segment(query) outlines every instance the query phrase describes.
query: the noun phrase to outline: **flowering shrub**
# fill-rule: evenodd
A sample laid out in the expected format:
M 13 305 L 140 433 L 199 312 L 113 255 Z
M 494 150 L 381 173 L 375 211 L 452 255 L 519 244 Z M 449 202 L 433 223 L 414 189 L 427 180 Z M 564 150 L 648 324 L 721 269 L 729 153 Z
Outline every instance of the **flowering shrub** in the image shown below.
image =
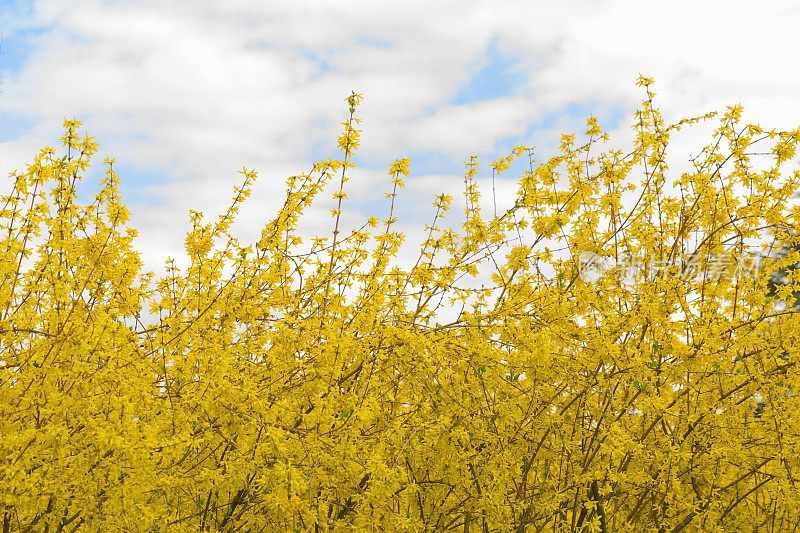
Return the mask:
M 350 114 L 338 143 L 344 158 L 318 162 L 310 173 L 288 178 L 284 205 L 253 245 L 242 246 L 228 231 L 257 174 L 246 169 L 230 208 L 212 224 L 194 211 L 185 249 L 192 263 L 183 272 L 172 264 L 162 279 L 143 273 L 111 160 L 95 203 L 78 205 L 75 189 L 97 145 L 78 133 L 79 121 L 65 121 L 64 153 L 45 147 L 26 171 L 12 174 L 13 192 L 3 198 L 0 303 L 0 520 L 4 531 L 327 531 L 340 530 L 440 531 L 690 531 L 787 530 L 800 522 L 798 398 L 785 392 L 800 389 L 797 363 L 800 327 L 795 310 L 777 310 L 767 292 L 768 275 L 683 275 L 678 265 L 642 272 L 631 283 L 610 275 L 584 280 L 578 255 L 584 251 L 618 262 L 624 257 L 697 258 L 746 254 L 748 243 L 770 228 L 797 227 L 798 209 L 788 212 L 787 199 L 800 185 L 800 176 L 781 174 L 800 139 L 800 130 L 779 133 L 740 123 L 741 107 L 730 107 L 690 172 L 673 177 L 664 161 L 670 134 L 715 114 L 665 125 L 653 103 L 652 80 L 639 78 L 647 96 L 637 114 L 633 149 L 595 154 L 592 146 L 608 137 L 590 117 L 584 146 L 564 134 L 559 155 L 538 163 L 524 145 L 490 165 L 497 176 L 523 155 L 529 158 L 513 208 L 486 221 L 480 214 L 476 158 L 466 164 L 463 234 L 438 228 L 453 199 L 441 194 L 419 260 L 410 271 L 388 266 L 404 237 L 392 230 L 394 197 L 410 170 L 409 159 L 397 160 L 389 169 L 393 189 L 391 211 L 376 235 L 377 219 L 343 237 L 339 224 L 345 185 L 359 141 L 356 93 L 347 98 Z M 339 176 L 332 239 L 317 239 L 307 254 L 295 250 L 302 241 L 294 234 L 303 211 L 332 177 Z M 457 284 L 484 264 L 492 266 L 494 287 L 471 291 Z M 443 304 L 462 309 L 457 319 L 442 325 L 435 314 Z M 768 170 L 754 171 L 749 162 L 758 152 L 771 157 Z M 139 320 L 143 308 L 158 318 L 150 325 Z M 780 298 L 791 298 L 792 283 L 777 290 Z M 355 299 L 344 298 L 347 288 L 357 288 Z

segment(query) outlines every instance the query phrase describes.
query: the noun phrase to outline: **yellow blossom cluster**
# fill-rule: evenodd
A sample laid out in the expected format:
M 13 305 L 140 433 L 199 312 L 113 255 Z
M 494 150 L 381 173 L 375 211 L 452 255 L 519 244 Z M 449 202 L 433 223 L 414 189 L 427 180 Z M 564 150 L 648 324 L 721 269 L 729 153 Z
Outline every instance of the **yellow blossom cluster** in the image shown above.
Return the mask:
M 13 191 L 1 199 L 0 232 L 0 525 L 3 531 L 569 531 L 573 532 L 790 531 L 800 522 L 800 368 L 800 323 L 795 312 L 765 295 L 770 260 L 758 276 L 682 277 L 667 269 L 627 282 L 611 275 L 584 281 L 577 256 L 584 250 L 609 259 L 745 254 L 752 240 L 797 228 L 799 212 L 786 201 L 800 186 L 800 175 L 782 172 L 800 140 L 800 130 L 779 133 L 740 123 L 741 107 L 730 107 L 690 172 L 675 177 L 665 161 L 669 135 L 715 114 L 666 125 L 653 103 L 652 80 L 639 78 L 647 96 L 636 115 L 634 148 L 595 154 L 594 145 L 609 138 L 594 118 L 588 119 L 585 145 L 565 134 L 558 155 L 539 164 L 525 145 L 491 164 L 494 178 L 527 155 L 514 207 L 486 221 L 480 214 L 477 158 L 466 161 L 463 234 L 439 228 L 453 198 L 439 194 L 418 262 L 409 271 L 389 264 L 405 237 L 394 230 L 394 197 L 412 171 L 408 158 L 391 164 L 390 213 L 376 236 L 377 218 L 344 236 L 339 224 L 345 184 L 359 140 L 355 114 L 361 95 L 348 96 L 349 117 L 338 143 L 345 158 L 318 162 L 310 173 L 288 178 L 285 203 L 254 245 L 241 246 L 229 230 L 257 175 L 245 169 L 231 206 L 213 225 L 193 210 L 185 247 L 191 264 L 183 271 L 171 263 L 161 280 L 143 271 L 111 158 L 95 203 L 79 205 L 75 188 L 98 147 L 75 120 L 65 121 L 64 152 L 45 147 L 25 171 L 12 173 Z M 297 251 L 299 217 L 337 173 L 333 240 L 316 239 L 308 253 Z M 478 290 L 458 285 L 486 264 L 496 286 Z M 767 170 L 755 171 L 749 161 L 761 153 L 771 157 Z M 436 321 L 442 306 L 461 311 L 451 323 Z M 144 310 L 156 317 L 151 324 L 140 320 Z

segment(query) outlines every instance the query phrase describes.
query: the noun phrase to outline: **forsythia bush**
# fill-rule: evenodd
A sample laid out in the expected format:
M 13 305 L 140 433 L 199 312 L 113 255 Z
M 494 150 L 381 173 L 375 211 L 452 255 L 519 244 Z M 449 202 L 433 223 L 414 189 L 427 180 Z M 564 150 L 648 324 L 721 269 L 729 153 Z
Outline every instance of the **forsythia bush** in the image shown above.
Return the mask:
M 163 280 L 142 272 L 111 159 L 96 203 L 79 206 L 75 187 L 97 147 L 90 137 L 79 137 L 77 121 L 65 121 L 64 154 L 46 147 L 25 172 L 12 174 L 13 192 L 3 198 L 0 303 L 0 520 L 4 531 L 653 531 L 788 531 L 800 524 L 800 417 L 798 412 L 800 324 L 794 309 L 766 296 L 767 269 L 797 262 L 797 257 L 766 261 L 760 270 L 739 268 L 751 242 L 771 230 L 791 241 L 800 213 L 786 202 L 800 186 L 800 175 L 783 176 L 780 169 L 794 154 L 800 131 L 776 132 L 739 124 L 741 107 L 730 107 L 688 174 L 672 176 L 665 161 L 670 134 L 715 114 L 665 125 L 653 103 L 652 80 L 639 78 L 647 96 L 637 114 L 633 150 L 594 154 L 592 146 L 608 137 L 590 117 L 584 147 L 564 134 L 559 155 L 539 164 L 524 145 L 490 165 L 495 176 L 524 154 L 528 159 L 514 208 L 487 221 L 479 215 L 475 157 L 466 163 L 464 235 L 437 227 L 453 199 L 441 194 L 418 262 L 409 272 L 388 265 L 404 237 L 392 231 L 394 198 L 410 170 L 407 158 L 390 165 L 392 207 L 368 252 L 369 230 L 340 235 L 339 220 L 347 173 L 359 141 L 356 94 L 349 96 L 350 115 L 338 143 L 345 157 L 316 163 L 311 173 L 290 177 L 284 206 L 252 246 L 241 246 L 228 231 L 257 174 L 248 170 L 231 206 L 213 225 L 192 211 L 193 229 L 185 241 L 191 264 L 183 273 L 172 264 Z M 308 253 L 297 252 L 299 216 L 333 175 L 339 176 L 332 240 L 317 239 Z M 467 290 L 457 284 L 484 264 L 493 266 L 495 287 Z M 614 270 L 582 275 L 601 261 L 642 265 L 632 278 Z M 457 320 L 443 325 L 435 320 L 440 306 L 462 307 Z M 770 161 L 765 171 L 754 171 L 749 159 L 760 154 Z M 158 319 L 143 325 L 143 309 Z M 791 299 L 792 283 L 778 297 Z

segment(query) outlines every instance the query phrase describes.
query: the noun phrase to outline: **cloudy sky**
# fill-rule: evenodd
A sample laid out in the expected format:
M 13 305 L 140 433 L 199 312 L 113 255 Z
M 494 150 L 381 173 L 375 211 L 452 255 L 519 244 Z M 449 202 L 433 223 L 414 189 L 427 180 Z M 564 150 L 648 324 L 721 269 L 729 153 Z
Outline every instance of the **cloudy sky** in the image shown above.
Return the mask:
M 315 159 L 337 157 L 336 140 L 348 115 L 345 99 L 353 90 L 365 96 L 359 111 L 362 142 L 347 190 L 345 229 L 359 227 L 367 217 L 388 215 L 389 165 L 397 158 L 410 157 L 412 171 L 397 202 L 398 227 L 408 235 L 401 262 L 417 258 L 425 222 L 432 222 L 434 195 L 444 192 L 454 195 L 452 218 L 457 221 L 463 207 L 463 160 L 478 155 L 485 214 L 491 213 L 491 159 L 508 154 L 514 144 L 534 145 L 540 161 L 554 154 L 561 132 L 583 133 L 587 115 L 593 115 L 621 146 L 632 137 L 632 116 L 644 94 L 634 83 L 639 73 L 656 79 L 657 103 L 669 121 L 742 103 L 746 120 L 785 130 L 800 125 L 800 70 L 796 69 L 800 7 L 796 1 L 670 1 L 615 0 L 373 1 L 135 0 L 0 0 L 0 174 L 24 168 L 42 146 L 57 146 L 64 117 L 76 117 L 101 144 L 95 167 L 84 179 L 81 197 L 89 200 L 97 190 L 104 156 L 114 157 L 134 226 L 141 232 L 137 245 L 149 270 L 158 271 L 167 255 L 181 260 L 189 209 L 202 210 L 210 220 L 228 205 L 243 166 L 259 171 L 259 180 L 235 227 L 244 242 L 252 242 L 282 201 L 286 177 L 309 171 Z M 302 228 L 307 235 L 331 236 L 332 187 L 319 197 Z M 498 209 L 512 205 L 518 172 L 497 183 Z M 677 139 L 678 158 L 696 155 L 701 145 Z

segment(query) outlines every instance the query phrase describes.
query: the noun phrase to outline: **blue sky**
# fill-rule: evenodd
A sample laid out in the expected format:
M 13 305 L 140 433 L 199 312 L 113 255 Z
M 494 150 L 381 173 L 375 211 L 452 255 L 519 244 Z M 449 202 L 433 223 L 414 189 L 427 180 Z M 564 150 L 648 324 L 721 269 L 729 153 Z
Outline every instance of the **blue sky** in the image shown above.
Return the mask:
M 245 243 L 254 240 L 281 202 L 285 177 L 308 171 L 315 160 L 338 155 L 334 144 L 348 113 L 344 99 L 354 90 L 365 95 L 360 110 L 362 143 L 347 190 L 345 226 L 359 227 L 366 216 L 387 216 L 390 185 L 386 170 L 395 158 L 410 157 L 412 172 L 397 202 L 398 228 L 408 234 L 400 262 L 415 260 L 426 223 L 433 218 L 433 196 L 444 191 L 455 196 L 451 219 L 460 217 L 464 159 L 479 155 L 484 214 L 491 213 L 491 159 L 507 154 L 515 144 L 535 145 L 539 161 L 553 155 L 562 132 L 582 133 L 587 114 L 595 116 L 620 147 L 631 137 L 631 117 L 644 95 L 634 82 L 640 73 L 656 79 L 657 102 L 669 121 L 743 103 L 746 116 L 766 127 L 791 128 L 800 124 L 800 76 L 792 66 L 797 46 L 794 37 L 800 17 L 796 2 L 680 1 L 668 3 L 621 0 L 380 2 L 266 2 L 255 0 L 201 1 L 0 0 L 0 173 L 23 168 L 43 145 L 57 145 L 63 117 L 76 117 L 101 144 L 95 167 L 85 178 L 81 195 L 85 200 L 94 194 L 104 156 L 115 157 L 123 192 L 140 235 L 137 244 L 149 269 L 158 270 L 167 256 L 181 258 L 189 209 L 203 210 L 209 219 L 226 207 L 243 166 L 259 171 L 260 178 L 235 227 Z M 330 236 L 330 188 L 308 213 L 302 230 L 306 236 Z M 497 184 L 499 208 L 511 206 L 522 166 L 516 166 Z M 706 136 L 674 140 L 678 159 L 697 152 Z

